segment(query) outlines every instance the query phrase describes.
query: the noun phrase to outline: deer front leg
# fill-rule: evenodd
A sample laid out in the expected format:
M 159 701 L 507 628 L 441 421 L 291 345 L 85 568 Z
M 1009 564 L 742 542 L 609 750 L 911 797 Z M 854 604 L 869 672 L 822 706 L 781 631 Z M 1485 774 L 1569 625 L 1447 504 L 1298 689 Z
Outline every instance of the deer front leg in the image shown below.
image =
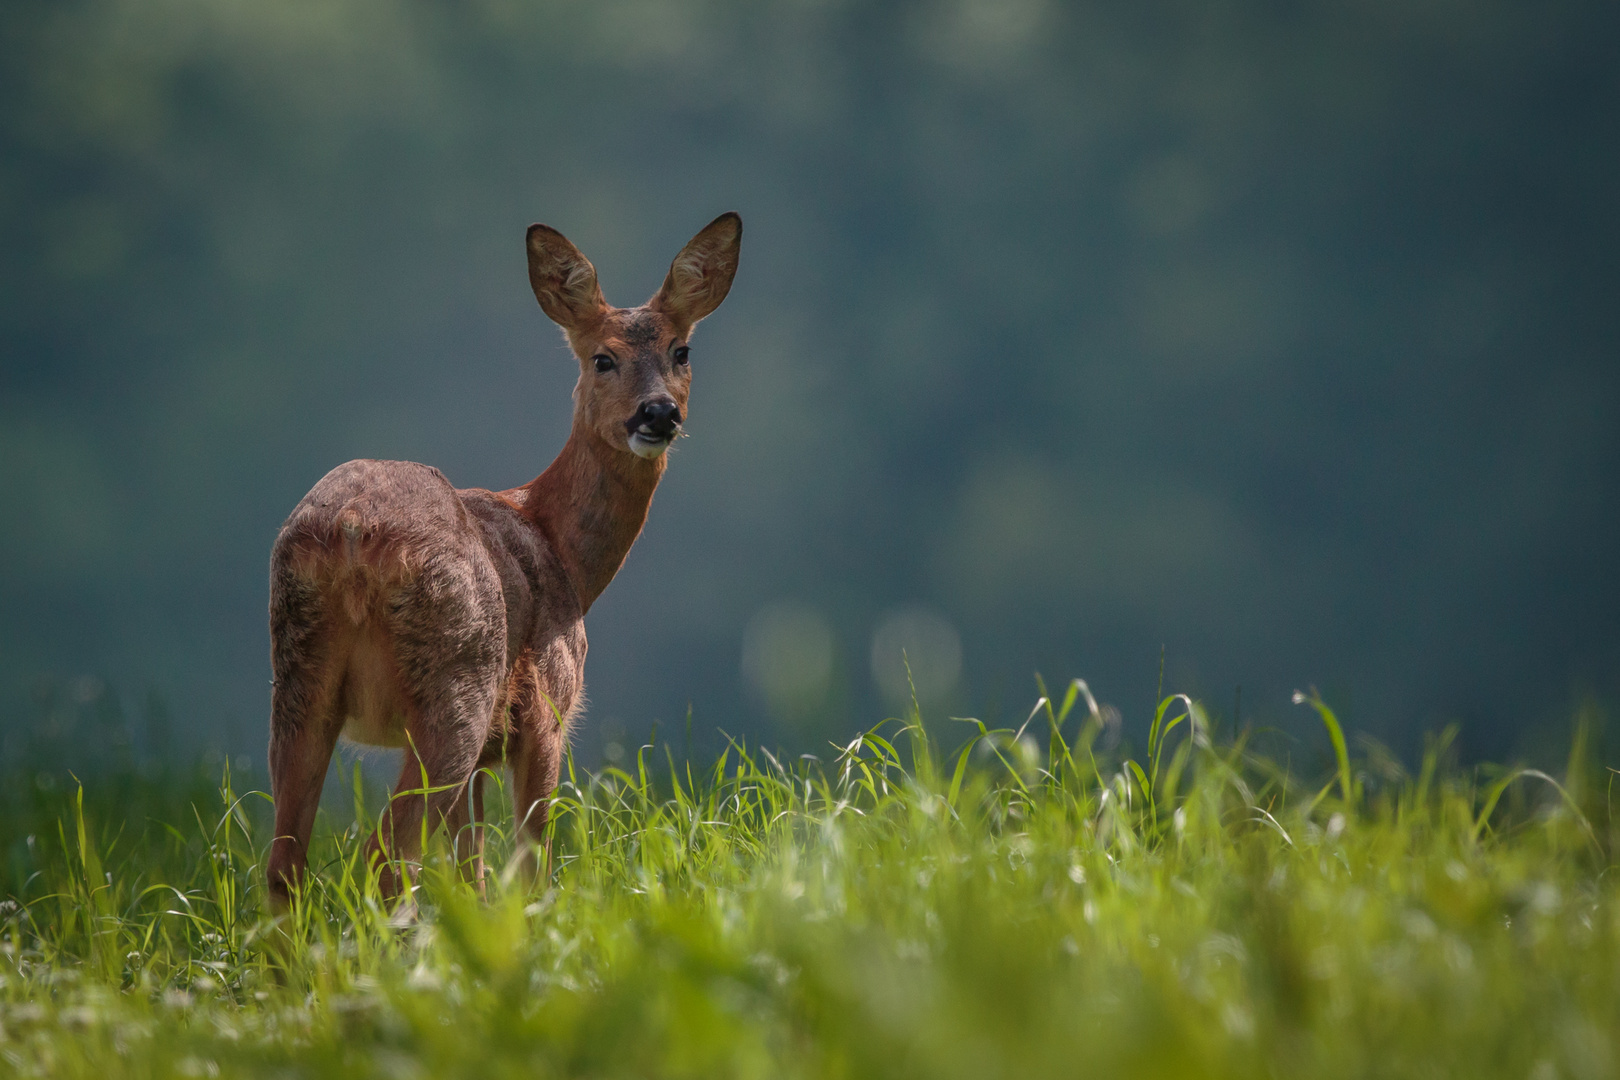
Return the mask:
M 514 709 L 516 726 L 512 736 L 511 763 L 513 778 L 515 816 L 521 832 L 518 858 L 520 867 L 534 881 L 549 870 L 549 842 L 545 832 L 549 817 L 549 802 L 558 782 L 566 732 L 556 713 L 541 694 L 525 695 Z

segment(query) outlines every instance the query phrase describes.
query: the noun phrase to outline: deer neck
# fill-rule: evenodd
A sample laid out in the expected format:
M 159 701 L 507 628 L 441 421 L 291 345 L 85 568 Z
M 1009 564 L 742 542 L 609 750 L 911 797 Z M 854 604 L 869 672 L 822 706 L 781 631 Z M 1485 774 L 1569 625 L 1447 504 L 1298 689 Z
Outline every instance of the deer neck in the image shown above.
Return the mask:
M 653 494 L 665 468 L 664 457 L 648 460 L 611 446 L 576 417 L 569 438 L 553 463 L 526 488 L 525 513 L 550 541 L 568 573 L 583 610 L 588 610 L 614 577 L 645 524 Z

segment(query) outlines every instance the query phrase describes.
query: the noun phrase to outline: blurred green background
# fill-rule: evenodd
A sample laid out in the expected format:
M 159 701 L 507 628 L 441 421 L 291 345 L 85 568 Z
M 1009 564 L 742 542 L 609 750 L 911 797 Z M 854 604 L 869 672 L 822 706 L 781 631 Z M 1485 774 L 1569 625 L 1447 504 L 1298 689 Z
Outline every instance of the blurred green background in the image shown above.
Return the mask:
M 1533 754 L 1584 695 L 1611 701 L 1620 687 L 1619 261 L 1620 23 L 1612 3 L 1316 2 L 1061 3 L 1045 0 L 514 3 L 358 0 L 13 0 L 0 9 L 0 709 L 7 755 L 181 754 L 203 746 L 261 760 L 267 708 L 266 560 L 279 521 L 326 469 L 360 455 L 431 462 L 461 486 L 510 487 L 543 469 L 566 436 L 575 367 L 527 289 L 521 236 L 536 219 L 559 227 L 596 262 L 612 303 L 650 296 L 679 245 L 721 210 L 741 211 L 748 229 L 735 291 L 695 340 L 691 420 L 642 540 L 590 619 L 590 710 L 576 745 L 593 762 L 686 723 L 809 750 L 895 710 L 904 649 L 928 710 L 1022 719 L 1036 669 L 1055 680 L 1077 674 L 1144 728 L 1165 653 L 1167 684 L 1256 723 L 1284 722 L 1293 688 L 1318 683 L 1355 727 L 1409 750 L 1422 731 L 1459 718 L 1468 755 Z

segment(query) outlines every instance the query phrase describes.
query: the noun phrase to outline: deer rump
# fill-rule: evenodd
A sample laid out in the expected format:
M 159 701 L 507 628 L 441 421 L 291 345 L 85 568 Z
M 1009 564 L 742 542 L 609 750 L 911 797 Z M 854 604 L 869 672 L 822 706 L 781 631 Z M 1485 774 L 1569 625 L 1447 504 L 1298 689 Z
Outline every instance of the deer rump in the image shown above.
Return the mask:
M 414 463 L 359 459 L 330 471 L 295 508 L 280 531 L 271 557 L 271 654 L 278 688 L 291 689 L 283 679 L 323 673 L 305 692 L 325 699 L 295 713 L 330 716 L 342 725 L 343 738 L 365 745 L 444 750 L 443 741 L 482 742 L 481 763 L 500 758 L 514 708 L 543 696 L 554 719 L 565 720 L 578 703 L 584 632 L 546 643 L 531 639 L 537 626 L 578 627 L 582 613 L 571 609 L 562 566 L 518 521 L 518 508 L 485 490 L 456 490 L 438 469 Z

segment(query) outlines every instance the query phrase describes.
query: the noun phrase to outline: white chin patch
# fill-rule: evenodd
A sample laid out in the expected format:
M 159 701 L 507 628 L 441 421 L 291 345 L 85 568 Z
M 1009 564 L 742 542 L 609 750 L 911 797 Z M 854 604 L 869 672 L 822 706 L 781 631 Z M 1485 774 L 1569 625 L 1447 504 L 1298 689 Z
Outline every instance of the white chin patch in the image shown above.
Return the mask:
M 631 435 L 629 439 L 629 446 L 632 452 L 643 459 L 654 459 L 662 455 L 669 445 L 669 440 L 655 440 L 646 438 L 638 432 Z

